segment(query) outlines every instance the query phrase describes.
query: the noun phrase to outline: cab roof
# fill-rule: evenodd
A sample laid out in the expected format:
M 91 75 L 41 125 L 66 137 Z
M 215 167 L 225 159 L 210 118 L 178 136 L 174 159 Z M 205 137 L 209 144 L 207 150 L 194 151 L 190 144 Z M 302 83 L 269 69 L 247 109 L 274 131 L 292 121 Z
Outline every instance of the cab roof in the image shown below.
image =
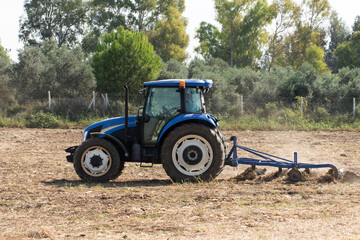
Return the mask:
M 213 83 L 213 81 L 208 79 L 168 79 L 166 80 L 162 80 L 146 82 L 144 83 L 144 87 L 179 87 L 180 81 L 185 81 L 185 87 L 194 87 L 207 88 L 211 88 Z

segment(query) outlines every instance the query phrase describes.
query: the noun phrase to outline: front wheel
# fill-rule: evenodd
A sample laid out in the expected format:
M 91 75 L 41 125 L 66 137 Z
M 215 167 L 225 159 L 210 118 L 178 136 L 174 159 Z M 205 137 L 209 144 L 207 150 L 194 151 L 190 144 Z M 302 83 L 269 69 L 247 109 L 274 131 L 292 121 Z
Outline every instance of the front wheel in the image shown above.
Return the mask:
M 164 169 L 168 175 L 172 180 L 177 182 L 202 180 L 203 181 L 208 181 L 213 179 L 220 174 L 224 166 L 225 155 L 223 143 L 219 135 L 213 129 L 201 124 L 185 124 L 174 129 L 166 138 L 161 148 L 161 158 Z
M 76 172 L 80 178 L 87 181 L 98 182 L 106 182 L 114 179 L 119 176 L 124 166 L 124 162 L 120 160 L 120 156 L 118 151 L 113 144 L 108 141 L 104 139 L 97 138 L 93 138 L 87 140 L 80 145 L 76 150 L 74 156 L 74 167 Z

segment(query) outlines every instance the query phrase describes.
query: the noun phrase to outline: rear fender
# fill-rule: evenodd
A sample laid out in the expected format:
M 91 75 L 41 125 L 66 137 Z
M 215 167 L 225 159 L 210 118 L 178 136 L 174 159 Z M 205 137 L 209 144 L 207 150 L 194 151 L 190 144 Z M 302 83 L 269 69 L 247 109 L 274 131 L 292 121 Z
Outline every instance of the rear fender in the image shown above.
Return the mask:
M 174 118 L 165 125 L 162 130 L 158 138 L 158 139 L 157 143 L 161 143 L 166 137 L 169 132 L 176 127 L 182 124 L 187 123 L 193 122 L 206 125 L 210 127 L 215 129 L 218 126 L 217 121 L 211 114 L 202 114 L 197 113 L 193 114 L 181 114 Z

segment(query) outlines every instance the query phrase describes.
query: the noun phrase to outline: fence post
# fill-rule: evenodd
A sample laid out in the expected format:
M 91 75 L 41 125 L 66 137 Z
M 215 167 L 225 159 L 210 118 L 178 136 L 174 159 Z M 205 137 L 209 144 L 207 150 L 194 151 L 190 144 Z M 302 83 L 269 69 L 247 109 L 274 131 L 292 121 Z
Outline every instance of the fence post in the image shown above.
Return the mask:
M 353 98 L 353 117 L 355 120 L 356 106 L 356 98 Z
M 303 115 L 303 97 L 301 97 L 300 100 L 300 105 L 301 115 Z
M 105 95 L 106 99 L 106 109 L 109 105 L 110 106 L 107 92 Z
M 243 116 L 243 95 L 240 95 L 240 104 L 241 116 Z
M 88 109 L 92 108 L 90 107 L 93 106 L 93 109 L 94 113 L 96 109 L 95 108 L 95 99 L 96 101 L 95 96 L 95 91 L 93 91 L 93 95 L 92 100 L 89 105 Z
M 52 92 L 48 91 L 48 105 L 50 111 L 51 109 L 51 93 Z
M 110 106 L 108 98 L 108 94 L 107 93 L 105 94 L 101 94 L 102 97 L 104 101 L 104 106 L 106 110 L 108 106 Z

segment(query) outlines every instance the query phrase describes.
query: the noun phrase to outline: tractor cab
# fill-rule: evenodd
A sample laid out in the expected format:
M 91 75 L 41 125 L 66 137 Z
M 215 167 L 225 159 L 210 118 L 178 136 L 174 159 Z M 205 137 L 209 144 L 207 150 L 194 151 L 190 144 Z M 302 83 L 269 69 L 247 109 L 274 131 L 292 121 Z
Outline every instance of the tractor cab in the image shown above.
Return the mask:
M 192 79 L 191 84 L 186 84 L 186 80 L 161 80 L 163 81 L 148 82 L 143 85 L 147 87 L 146 98 L 143 110 L 143 141 L 144 145 L 149 146 L 156 144 L 161 131 L 166 124 L 171 120 L 176 117 L 183 114 L 204 114 L 206 111 L 203 92 L 208 90 L 208 88 L 212 86 L 212 82 L 208 80 L 197 81 L 200 82 L 196 85 Z

